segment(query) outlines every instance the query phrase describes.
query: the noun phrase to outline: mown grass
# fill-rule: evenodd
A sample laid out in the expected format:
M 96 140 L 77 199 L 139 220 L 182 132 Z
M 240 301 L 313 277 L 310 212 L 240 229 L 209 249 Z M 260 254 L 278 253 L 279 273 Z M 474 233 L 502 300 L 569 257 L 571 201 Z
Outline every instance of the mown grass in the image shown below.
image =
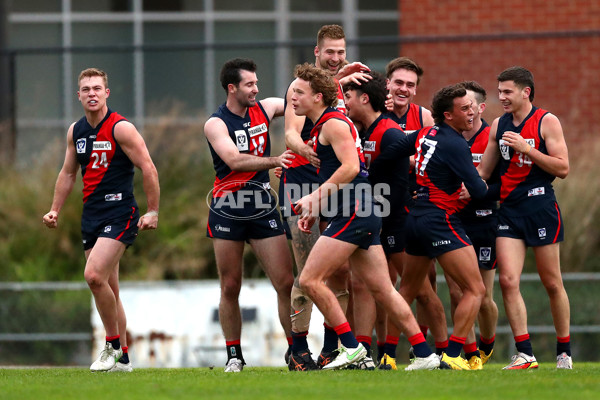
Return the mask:
M 542 365 L 538 370 L 524 371 L 503 371 L 500 364 L 491 364 L 482 371 L 421 371 L 408 373 L 403 371 L 342 371 L 299 373 L 292 373 L 283 368 L 247 368 L 240 374 L 225 374 L 221 368 L 169 369 L 139 369 L 130 374 L 92 374 L 86 369 L 0 369 L 0 391 L 2 399 L 90 399 L 125 398 L 129 400 L 148 399 L 340 399 L 370 398 L 447 399 L 484 398 L 488 400 L 515 398 L 538 399 L 597 399 L 600 388 L 600 363 L 577 363 L 574 370 L 556 370 L 552 364 Z

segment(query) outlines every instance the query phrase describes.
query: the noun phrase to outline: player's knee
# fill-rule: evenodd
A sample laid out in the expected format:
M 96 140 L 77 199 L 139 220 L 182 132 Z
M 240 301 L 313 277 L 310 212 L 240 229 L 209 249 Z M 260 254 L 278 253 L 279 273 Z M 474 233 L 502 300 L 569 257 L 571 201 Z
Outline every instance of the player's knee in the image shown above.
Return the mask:
M 241 288 L 241 280 L 235 279 L 221 279 L 221 297 L 229 299 L 237 299 L 239 295 Z
M 519 286 L 519 277 L 515 275 L 504 274 L 500 274 L 499 279 L 499 283 L 501 288 L 503 292 L 507 292 L 511 291 L 518 290 Z
M 555 280 L 545 281 L 543 281 L 543 284 L 547 292 L 550 297 L 555 296 L 560 294 L 564 291 L 564 287 L 561 279 L 555 279 Z

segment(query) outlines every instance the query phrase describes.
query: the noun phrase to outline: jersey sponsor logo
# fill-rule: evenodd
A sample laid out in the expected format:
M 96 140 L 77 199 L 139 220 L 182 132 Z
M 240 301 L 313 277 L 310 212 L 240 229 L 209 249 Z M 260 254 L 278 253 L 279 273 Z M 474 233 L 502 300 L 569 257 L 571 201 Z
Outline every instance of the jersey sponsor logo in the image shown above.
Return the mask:
M 528 192 L 528 197 L 543 195 L 545 194 L 545 188 L 543 187 L 536 187 L 538 188 L 529 189 Z
M 260 134 L 265 133 L 268 131 L 267 127 L 265 123 L 263 123 L 257 126 L 253 127 L 252 127 L 248 129 L 248 134 L 249 132 L 250 137 L 253 137 Z
M 540 239 L 545 239 L 546 237 L 546 228 L 539 228 L 538 231 L 538 235 Z
M 451 244 L 451 240 L 440 240 L 438 241 L 432 242 L 432 246 L 435 247 L 441 246 L 443 245 L 447 245 Z
M 122 199 L 122 193 L 118 193 L 116 194 L 109 194 L 105 195 L 105 201 L 121 201 Z
M 76 152 L 79 154 L 85 154 L 86 152 L 86 144 L 87 142 L 85 138 L 81 138 L 76 141 Z
M 112 226 L 106 226 L 103 231 L 104 233 L 108 233 L 111 232 L 112 228 Z
M 492 210 L 490 209 L 487 209 L 483 210 L 476 210 L 476 216 L 479 217 L 484 217 L 492 214 Z
M 222 226 L 219 224 L 218 223 L 215 227 L 215 231 L 225 232 L 229 232 L 231 231 L 230 227 L 226 227 Z
M 109 151 L 112 150 L 112 143 L 109 141 L 97 141 L 93 143 L 93 150 Z
M 508 230 L 511 228 L 507 225 L 498 225 L 497 229 L 500 230 Z
M 237 130 L 234 132 L 236 139 L 236 145 L 239 151 L 248 151 L 249 149 L 249 144 L 247 136 L 245 131 L 243 130 Z
M 500 139 L 499 144 L 501 155 L 504 160 L 509 161 L 511 157 L 510 156 L 510 148 L 503 139 Z
M 473 153 L 472 156 L 472 160 L 474 164 L 479 164 L 481 161 L 483 154 L 479 153 Z
M 479 251 L 479 260 L 482 261 L 490 261 L 491 259 L 491 247 L 481 247 Z
M 365 141 L 364 146 L 364 151 L 374 152 L 376 148 L 376 141 Z

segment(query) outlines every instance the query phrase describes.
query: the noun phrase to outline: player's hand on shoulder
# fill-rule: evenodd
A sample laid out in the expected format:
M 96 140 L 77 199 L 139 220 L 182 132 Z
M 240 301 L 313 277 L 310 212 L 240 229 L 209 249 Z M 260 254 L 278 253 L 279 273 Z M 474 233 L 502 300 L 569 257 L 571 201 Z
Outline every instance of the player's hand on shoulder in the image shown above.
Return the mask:
M 58 223 L 58 212 L 54 211 L 49 212 L 43 216 L 43 223 L 49 228 L 56 228 Z

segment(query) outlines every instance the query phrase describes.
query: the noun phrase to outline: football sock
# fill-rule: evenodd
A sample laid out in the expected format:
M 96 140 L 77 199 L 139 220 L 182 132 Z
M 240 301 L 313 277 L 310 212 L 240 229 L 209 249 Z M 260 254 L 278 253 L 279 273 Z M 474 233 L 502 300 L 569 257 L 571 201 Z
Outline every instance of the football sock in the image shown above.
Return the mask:
M 334 329 L 326 324 L 324 324 L 324 340 L 322 352 L 326 353 L 330 353 L 338 348 L 338 338 L 337 334 Z
M 563 353 L 563 352 L 567 354 L 569 356 L 571 356 L 570 337 L 570 335 L 566 337 L 557 337 L 557 347 L 556 345 L 557 352 L 557 356 Z
M 473 356 L 480 357 L 480 354 L 477 348 L 476 342 L 471 342 L 473 343 L 465 343 L 464 347 L 463 348 L 465 355 L 466 360 L 470 360 Z
M 388 356 L 392 358 L 396 358 L 396 349 L 399 341 L 399 337 L 388 335 L 386 337 L 386 341 L 384 347 L 384 353 L 388 355 Z
M 227 341 L 226 342 L 226 348 L 228 357 L 227 359 L 228 361 L 233 358 L 236 358 L 243 361 L 242 349 L 241 348 L 240 340 L 238 339 L 239 340 Z
M 482 336 L 480 336 L 479 345 L 479 349 L 483 351 L 486 355 L 489 355 L 493 349 L 495 342 L 495 335 L 491 337 L 493 338 L 485 338 Z
M 466 337 L 458 337 L 454 335 L 451 335 L 449 341 L 448 348 L 447 346 L 446 354 L 450 357 L 454 358 L 460 356 L 461 352 L 462 349 L 466 341 Z
M 126 346 L 124 347 L 122 347 L 123 353 L 122 357 L 119 360 L 119 362 L 125 364 L 129 363 L 128 351 L 128 347 Z
M 115 335 L 117 336 L 110 336 L 112 337 L 106 336 L 106 342 L 112 344 L 110 345 L 114 348 L 112 349 L 118 350 L 120 347 L 120 335 Z
M 297 333 L 292 331 L 292 344 L 291 351 L 297 353 L 302 351 L 307 351 L 308 349 L 307 337 L 308 331 L 302 332 Z
M 533 352 L 529 334 L 523 334 L 525 335 L 515 336 L 514 338 L 516 347 L 518 352 L 521 352 L 529 356 L 533 356 Z
M 334 327 L 334 329 L 339 338 L 342 345 L 347 348 L 356 348 L 359 344 L 352 332 L 350 326 L 348 322 L 344 323 Z
M 383 342 L 377 341 L 377 358 L 380 359 L 383 357 L 384 353 L 384 347 L 385 343 Z
M 430 356 L 432 353 L 428 345 L 422 332 L 418 332 L 420 333 L 414 335 L 408 339 L 411 344 L 413 348 L 413 351 L 416 357 L 423 358 Z
M 371 349 L 372 337 L 368 336 L 356 336 L 356 340 L 364 346 L 367 351 L 367 355 L 370 356 L 371 354 Z
M 443 352 L 445 352 L 448 346 L 448 340 L 446 340 L 442 342 L 435 342 L 436 352 L 437 355 L 442 355 Z

